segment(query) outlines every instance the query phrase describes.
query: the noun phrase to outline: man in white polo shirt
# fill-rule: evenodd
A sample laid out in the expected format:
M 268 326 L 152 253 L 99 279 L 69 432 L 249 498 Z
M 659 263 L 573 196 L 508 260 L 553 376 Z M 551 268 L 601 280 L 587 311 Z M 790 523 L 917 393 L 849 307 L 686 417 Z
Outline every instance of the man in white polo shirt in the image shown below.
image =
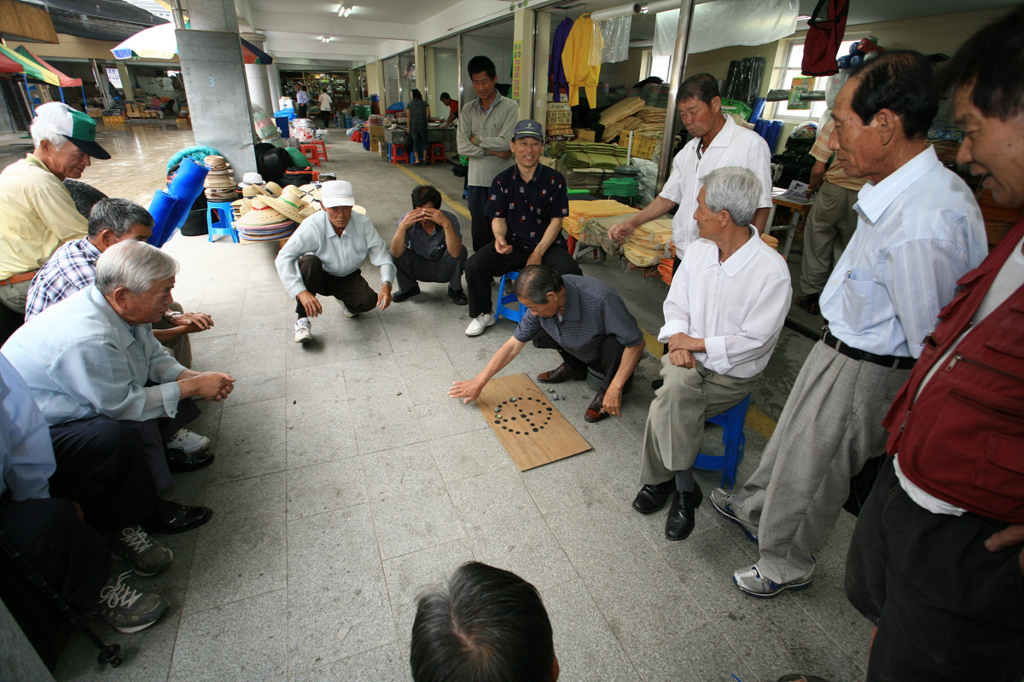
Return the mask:
M 725 167 L 740 167 L 750 169 L 761 180 L 762 190 L 751 224 L 763 233 L 771 206 L 771 188 L 770 151 L 765 140 L 752 131 L 737 125 L 731 118 L 723 115 L 717 80 L 707 73 L 695 75 L 685 80 L 680 88 L 678 109 L 686 129 L 693 137 L 674 158 L 672 172 L 660 194 L 643 210 L 611 228 L 608 236 L 619 243 L 624 242 L 631 232 L 644 223 L 657 218 L 678 206 L 678 210 L 673 219 L 673 240 L 676 250 L 673 272 L 677 269 L 687 246 L 699 238 L 697 224 L 693 216 L 697 208 L 697 198 L 702 186 L 700 179 L 715 169 Z

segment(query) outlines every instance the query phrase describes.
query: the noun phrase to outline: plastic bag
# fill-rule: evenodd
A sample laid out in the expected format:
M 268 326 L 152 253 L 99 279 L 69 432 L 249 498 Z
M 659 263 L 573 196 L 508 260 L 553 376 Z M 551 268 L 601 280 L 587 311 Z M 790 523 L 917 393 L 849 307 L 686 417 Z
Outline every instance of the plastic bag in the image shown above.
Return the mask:
M 594 24 L 596 30 L 600 30 L 603 40 L 603 48 L 601 58 L 601 63 L 609 63 L 625 61 L 628 59 L 628 51 L 632 20 L 632 15 L 631 14 L 600 21 Z
M 799 6 L 798 0 L 718 0 L 697 5 L 694 9 L 693 19 L 687 53 L 693 54 L 736 45 L 757 46 L 776 41 L 795 33 Z M 673 55 L 676 40 L 679 14 L 679 9 L 657 13 L 653 52 L 653 57 Z

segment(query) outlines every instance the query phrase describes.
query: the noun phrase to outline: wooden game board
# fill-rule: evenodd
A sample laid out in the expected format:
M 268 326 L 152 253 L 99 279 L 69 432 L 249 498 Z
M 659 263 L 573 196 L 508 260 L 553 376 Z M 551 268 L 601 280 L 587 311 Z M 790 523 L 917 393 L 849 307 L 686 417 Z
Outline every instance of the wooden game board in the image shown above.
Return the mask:
M 488 383 L 476 401 L 476 405 L 519 470 L 523 471 L 590 450 L 590 445 L 548 400 L 546 392 L 538 387 L 526 373 L 494 378 Z M 495 407 L 501 405 L 501 413 L 495 413 Z

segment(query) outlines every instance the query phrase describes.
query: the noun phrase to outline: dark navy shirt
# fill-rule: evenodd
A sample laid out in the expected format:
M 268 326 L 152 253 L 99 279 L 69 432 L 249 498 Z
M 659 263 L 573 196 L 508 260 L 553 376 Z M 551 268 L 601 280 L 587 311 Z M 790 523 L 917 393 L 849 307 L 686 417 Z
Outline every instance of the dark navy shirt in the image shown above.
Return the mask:
M 519 246 L 533 249 L 541 240 L 552 219 L 569 215 L 566 180 L 559 172 L 541 164 L 537 168 L 529 182 L 524 182 L 516 165 L 496 175 L 492 183 L 484 213 L 489 217 L 505 218 L 507 225 L 506 240 Z M 565 247 L 564 238 L 560 234 L 554 243 Z

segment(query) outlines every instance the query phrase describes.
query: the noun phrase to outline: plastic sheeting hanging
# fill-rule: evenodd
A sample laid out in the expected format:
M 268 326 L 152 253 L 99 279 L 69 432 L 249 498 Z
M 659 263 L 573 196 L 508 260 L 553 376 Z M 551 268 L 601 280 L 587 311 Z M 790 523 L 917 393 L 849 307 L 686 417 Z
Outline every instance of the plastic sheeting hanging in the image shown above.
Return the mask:
M 591 65 L 596 65 L 600 63 L 609 63 L 625 61 L 628 59 L 628 52 L 632 20 L 631 14 L 598 21 L 594 21 L 595 38 L 592 42 Z M 597 55 L 599 43 L 596 33 L 600 33 L 603 41 L 603 50 Z M 596 57 L 599 61 L 595 62 Z
M 687 52 L 693 54 L 736 45 L 756 46 L 776 41 L 795 33 L 799 6 L 798 0 L 718 0 L 697 5 L 694 9 L 693 26 Z M 653 56 L 672 56 L 676 44 L 679 9 L 657 13 L 653 50 Z

